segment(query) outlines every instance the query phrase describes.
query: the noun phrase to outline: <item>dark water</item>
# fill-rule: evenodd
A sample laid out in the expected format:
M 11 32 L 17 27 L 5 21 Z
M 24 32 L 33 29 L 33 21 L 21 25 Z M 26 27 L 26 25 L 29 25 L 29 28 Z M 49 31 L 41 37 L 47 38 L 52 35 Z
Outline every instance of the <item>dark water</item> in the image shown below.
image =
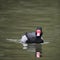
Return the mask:
M 10 42 L 6 40 L 7 38 L 16 39 L 17 39 L 17 40 L 21 38 L 21 34 L 22 36 L 26 31 L 31 32 L 31 31 L 35 31 L 36 27 L 38 26 L 42 26 L 43 30 L 43 37 L 45 41 L 47 41 L 51 42 L 51 43 L 47 45 L 43 45 L 43 56 L 45 56 L 40 59 L 43 60 L 59 60 L 60 58 L 60 45 L 59 47 L 60 43 L 60 39 L 59 41 L 60 37 L 60 16 L 59 18 L 60 14 L 60 9 L 59 0 L 0 0 L 0 60 L 29 60 L 27 59 L 31 60 L 35 60 L 35 58 L 34 53 L 23 50 L 22 49 L 22 45 L 18 43 Z

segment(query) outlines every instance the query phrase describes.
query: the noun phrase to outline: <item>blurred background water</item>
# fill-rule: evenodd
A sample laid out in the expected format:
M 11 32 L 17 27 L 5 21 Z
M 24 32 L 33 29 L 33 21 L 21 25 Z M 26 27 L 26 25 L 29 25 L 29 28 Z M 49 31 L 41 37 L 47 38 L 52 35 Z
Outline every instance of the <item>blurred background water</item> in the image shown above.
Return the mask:
M 43 60 L 57 60 L 57 59 L 59 60 L 60 58 L 60 45 L 59 47 L 60 43 L 60 39 L 59 41 L 60 37 L 60 9 L 59 0 L 0 0 L 0 60 L 21 60 L 19 59 L 24 60 L 26 60 L 31 59 L 29 60 L 33 59 L 34 60 L 35 58 L 34 53 L 29 52 L 22 50 L 22 48 L 21 44 L 16 43 L 7 41 L 6 39 L 9 38 L 13 39 L 17 39 L 17 40 L 21 38 L 21 37 L 26 31 L 30 32 L 35 31 L 35 30 L 37 26 L 42 26 L 43 30 L 43 38 L 47 41 L 51 42 L 50 44 L 46 45 L 43 46 L 43 55 L 46 55 L 40 59 Z

